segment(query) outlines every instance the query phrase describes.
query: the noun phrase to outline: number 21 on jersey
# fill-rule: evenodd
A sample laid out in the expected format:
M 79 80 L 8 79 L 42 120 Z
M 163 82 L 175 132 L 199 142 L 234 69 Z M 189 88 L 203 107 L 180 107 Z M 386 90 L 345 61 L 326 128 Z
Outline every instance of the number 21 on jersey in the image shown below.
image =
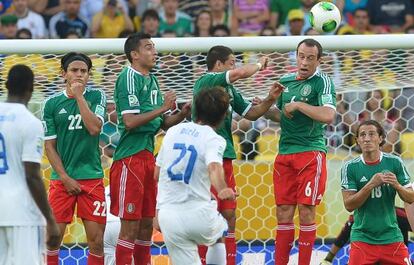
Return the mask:
M 184 183 L 189 184 L 189 180 L 190 180 L 196 159 L 198 154 L 196 149 L 195 149 L 194 145 L 189 145 L 187 148 L 186 144 L 182 143 L 175 143 L 173 147 L 174 150 L 179 150 L 181 151 L 179 155 L 168 168 L 167 170 L 169 178 L 173 181 L 184 181 Z M 184 172 L 180 172 L 176 174 L 173 173 L 173 168 L 184 159 L 185 159 L 187 152 L 191 152 L 187 162 Z
M 7 161 L 7 156 L 6 151 L 5 140 L 2 134 L 0 132 L 0 174 L 5 174 L 8 169 L 9 169 Z

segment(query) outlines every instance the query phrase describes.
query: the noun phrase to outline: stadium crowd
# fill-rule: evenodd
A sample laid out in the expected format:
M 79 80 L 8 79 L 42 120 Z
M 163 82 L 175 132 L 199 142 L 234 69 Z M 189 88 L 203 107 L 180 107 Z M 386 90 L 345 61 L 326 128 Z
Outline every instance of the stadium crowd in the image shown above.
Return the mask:
M 110 38 L 125 37 L 134 32 L 145 32 L 154 37 L 265 36 L 315 35 L 320 34 L 312 29 L 309 22 L 310 9 L 318 0 L 195 0 L 45 0 L 0 0 L 0 39 L 80 38 Z M 390 90 L 404 74 L 404 70 L 412 69 L 412 53 L 402 54 L 385 50 L 357 51 L 353 53 L 332 52 L 324 55 L 321 69 L 331 75 L 338 86 L 346 83 L 348 87 L 364 87 L 366 82 L 375 85 L 374 92 L 358 92 L 338 93 L 338 117 L 336 123 L 328 127 L 327 134 L 330 148 L 355 149 L 353 136 L 357 122 L 372 118 L 383 123 L 388 133 L 385 151 L 400 154 L 402 150 L 400 138 L 401 133 L 414 132 L 413 104 L 414 97 L 412 88 Z M 334 34 L 340 35 L 352 34 L 414 33 L 414 0 L 332 0 L 342 12 L 343 22 Z M 159 62 L 155 70 L 160 75 L 160 81 L 165 88 L 180 86 L 190 90 L 195 80 L 204 70 L 204 53 L 194 56 L 170 53 L 159 57 Z M 33 55 L 22 56 L 10 55 L 1 57 L 1 73 L 2 79 L 13 64 L 20 63 L 37 66 L 35 70 L 37 85 L 45 96 L 55 93 L 60 81 L 55 78 L 60 68 L 57 61 L 49 56 Z M 260 149 L 255 142 L 260 135 L 272 133 L 279 128 L 270 122 L 262 119 L 252 122 L 240 119 L 233 130 L 240 140 L 242 159 L 254 159 Z M 127 60 L 121 56 L 106 55 L 93 57 L 95 68 L 92 84 L 99 86 L 105 84 L 106 91 L 112 91 L 114 78 L 121 70 Z M 294 64 L 295 52 L 287 54 L 270 54 L 270 61 L 267 72 L 259 74 L 255 81 L 259 83 L 261 78 L 275 78 L 287 72 L 295 71 Z M 113 129 L 115 124 L 106 125 L 108 137 L 103 137 L 104 145 L 116 143 L 116 133 Z M 251 61 L 255 54 L 238 54 L 239 61 Z M 371 66 L 372 71 L 367 73 L 367 66 L 376 61 L 377 66 Z M 105 151 L 109 156 L 111 151 Z M 55 73 L 49 69 L 56 69 Z

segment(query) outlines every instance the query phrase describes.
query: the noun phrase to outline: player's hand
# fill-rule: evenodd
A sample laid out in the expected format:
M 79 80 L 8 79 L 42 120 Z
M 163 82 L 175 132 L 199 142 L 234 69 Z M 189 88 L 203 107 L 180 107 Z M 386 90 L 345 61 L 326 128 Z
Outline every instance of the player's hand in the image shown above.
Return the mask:
M 278 82 L 274 82 L 272 85 L 271 89 L 269 91 L 268 97 L 273 101 L 275 101 L 281 95 L 285 88 L 285 87 Z
M 46 243 L 49 248 L 54 249 L 58 249 L 60 246 L 60 230 L 57 224 L 54 219 L 53 220 L 49 220 L 47 223 L 46 230 Z
M 264 56 L 259 59 L 259 63 L 262 65 L 261 69 L 259 69 L 260 71 L 265 69 L 267 67 L 268 61 L 268 57 L 266 56 Z
M 368 184 L 372 185 L 373 187 L 377 187 L 383 184 L 384 183 L 383 179 L 384 175 L 383 173 L 376 173 L 371 179 Z
M 257 105 L 261 104 L 263 100 L 262 99 L 258 97 L 254 97 L 251 102 L 253 106 L 256 105 Z
M 75 98 L 79 98 L 79 97 L 83 96 L 83 94 L 85 90 L 85 85 L 82 81 L 78 80 L 74 80 L 70 85 L 69 89 Z
M 286 117 L 290 119 L 293 117 L 293 113 L 298 109 L 298 102 L 292 102 L 285 104 L 285 105 L 283 109 L 283 112 Z
M 82 191 L 81 188 L 80 184 L 75 180 L 69 177 L 64 177 L 66 178 L 61 178 L 61 180 L 63 184 L 64 185 L 66 190 L 69 195 L 76 195 L 80 193 Z
M 162 106 L 165 111 L 171 110 L 175 110 L 174 109 L 176 105 L 176 94 L 175 92 L 170 90 L 171 91 L 167 91 L 164 96 L 164 102 L 163 106 Z
M 389 184 L 393 187 L 395 188 L 396 187 L 399 185 L 400 185 L 396 177 L 396 175 L 391 172 L 386 172 L 382 174 L 384 175 L 383 176 L 382 179 L 384 183 Z
M 230 188 L 224 188 L 218 193 L 217 197 L 222 200 L 235 200 L 236 198 L 236 193 Z
M 190 112 L 191 114 L 192 103 L 190 102 L 185 103 L 182 107 L 181 112 L 181 113 L 185 118 Z

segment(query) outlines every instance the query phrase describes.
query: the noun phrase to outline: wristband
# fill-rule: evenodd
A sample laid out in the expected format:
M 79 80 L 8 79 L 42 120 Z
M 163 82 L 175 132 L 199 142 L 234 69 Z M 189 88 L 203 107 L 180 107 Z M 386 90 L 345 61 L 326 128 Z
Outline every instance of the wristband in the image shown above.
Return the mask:
M 262 68 L 262 64 L 259 62 L 255 64 L 257 65 L 259 69 L 258 68 L 259 72 Z

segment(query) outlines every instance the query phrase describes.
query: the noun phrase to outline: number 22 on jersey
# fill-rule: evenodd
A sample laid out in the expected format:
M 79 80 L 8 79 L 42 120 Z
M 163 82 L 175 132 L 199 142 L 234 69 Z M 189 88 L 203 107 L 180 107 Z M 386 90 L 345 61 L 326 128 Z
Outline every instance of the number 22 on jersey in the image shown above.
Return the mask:
M 173 147 L 174 150 L 179 150 L 181 151 L 179 155 L 167 169 L 168 175 L 172 181 L 184 181 L 184 183 L 189 184 L 189 181 L 191 177 L 194 167 L 195 162 L 197 158 L 198 153 L 194 146 L 195 145 L 189 145 L 188 147 L 183 143 L 175 143 Z M 190 152 L 190 157 L 189 155 L 188 161 L 182 161 L 187 163 L 184 172 L 180 172 L 176 174 L 173 173 L 173 168 L 184 159 L 185 159 L 187 152 Z

